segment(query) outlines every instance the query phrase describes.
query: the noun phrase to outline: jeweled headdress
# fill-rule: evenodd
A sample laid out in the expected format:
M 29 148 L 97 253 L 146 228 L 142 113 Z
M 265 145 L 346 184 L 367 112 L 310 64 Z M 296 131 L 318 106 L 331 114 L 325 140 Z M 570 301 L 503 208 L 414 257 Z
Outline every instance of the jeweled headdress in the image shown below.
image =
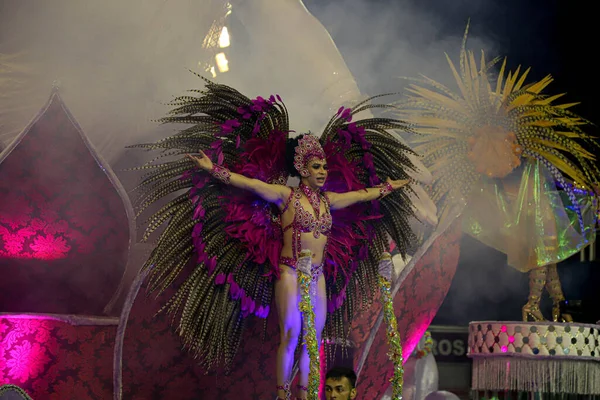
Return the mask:
M 325 153 L 317 138 L 311 134 L 305 134 L 299 141 L 295 149 L 294 166 L 302 177 L 308 177 L 310 174 L 307 168 L 308 161 L 313 158 L 317 158 L 323 160 L 326 158 Z

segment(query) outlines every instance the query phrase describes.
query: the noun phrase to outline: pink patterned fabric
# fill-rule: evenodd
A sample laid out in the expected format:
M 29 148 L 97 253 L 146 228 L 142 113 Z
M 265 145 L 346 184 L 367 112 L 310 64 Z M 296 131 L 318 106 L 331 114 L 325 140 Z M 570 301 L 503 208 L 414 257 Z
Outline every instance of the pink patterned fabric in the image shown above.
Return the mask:
M 117 319 L 112 322 L 100 319 L 101 324 L 94 325 L 93 321 L 83 325 L 76 325 L 63 321 L 36 316 L 2 315 L 0 319 L 0 385 L 13 384 L 22 388 L 34 399 L 60 400 L 65 399 L 111 399 L 113 394 L 112 377 L 112 359 Z
M 163 314 L 156 315 L 157 311 L 175 291 L 179 281 L 156 301 L 147 301 L 143 287 L 133 305 L 125 334 L 123 357 L 123 399 L 144 399 L 161 398 L 177 400 L 218 399 L 236 398 L 243 392 L 244 399 L 253 400 L 264 399 L 264 393 L 273 393 L 274 383 L 272 372 L 275 368 L 275 357 L 279 340 L 279 332 L 277 318 L 273 315 L 265 320 L 254 318 L 247 319 L 247 324 L 242 343 L 234 362 L 235 367 L 228 376 L 222 371 L 206 373 L 189 353 L 183 350 L 178 336 L 170 325 L 170 316 Z M 185 272 L 192 271 L 190 265 Z
M 45 312 L 49 313 L 101 315 L 115 292 L 126 268 L 130 239 L 130 222 L 123 199 L 119 194 L 118 183 L 107 165 L 103 165 L 97 154 L 57 93 L 53 92 L 47 105 L 20 136 L 6 150 L 0 165 L 0 303 L 5 312 Z

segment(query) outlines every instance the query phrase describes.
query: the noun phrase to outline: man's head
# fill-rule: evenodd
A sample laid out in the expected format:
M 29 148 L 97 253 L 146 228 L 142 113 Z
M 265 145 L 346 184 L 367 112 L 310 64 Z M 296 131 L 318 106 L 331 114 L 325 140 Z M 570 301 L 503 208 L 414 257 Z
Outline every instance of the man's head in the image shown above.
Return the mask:
M 325 391 L 327 400 L 348 400 L 355 399 L 357 394 L 356 387 L 356 380 L 357 378 L 355 372 L 351 369 L 343 367 L 334 367 L 326 373 Z

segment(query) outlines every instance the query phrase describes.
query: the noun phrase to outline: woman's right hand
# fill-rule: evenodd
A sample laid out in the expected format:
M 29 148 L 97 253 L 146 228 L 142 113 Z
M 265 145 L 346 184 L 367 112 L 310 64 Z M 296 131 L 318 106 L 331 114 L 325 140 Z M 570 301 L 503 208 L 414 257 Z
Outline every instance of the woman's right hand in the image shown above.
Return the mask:
M 213 167 L 213 163 L 210 159 L 203 151 L 199 150 L 199 155 L 197 156 L 192 155 L 187 153 L 186 157 L 190 158 L 200 169 L 207 171 L 211 171 Z

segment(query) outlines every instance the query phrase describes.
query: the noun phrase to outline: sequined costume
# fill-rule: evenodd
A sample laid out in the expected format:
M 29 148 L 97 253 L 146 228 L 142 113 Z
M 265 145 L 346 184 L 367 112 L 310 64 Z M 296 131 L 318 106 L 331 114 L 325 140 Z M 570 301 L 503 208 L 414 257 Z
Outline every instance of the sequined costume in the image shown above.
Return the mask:
M 325 192 L 316 193 L 309 187 L 301 183 L 298 188 L 293 189 L 281 213 L 282 215 L 288 209 L 290 205 L 295 209 L 294 220 L 288 225 L 283 227 L 282 234 L 291 229 L 292 241 L 292 257 L 280 257 L 279 262 L 292 268 L 296 269 L 298 259 L 301 248 L 301 233 L 313 233 L 314 237 L 318 239 L 321 235 L 329 236 L 332 226 L 332 219 L 330 209 L 330 202 Z M 303 195 L 309 199 L 313 208 L 313 212 L 304 210 L 300 201 Z M 323 262 L 312 271 L 313 280 L 316 280 L 323 271 Z M 324 214 L 320 216 L 320 205 L 322 201 L 325 204 L 326 210 Z M 324 251 L 327 254 L 327 242 Z
M 200 171 L 183 155 L 203 150 L 217 165 L 239 174 L 269 183 L 285 185 L 288 179 L 285 163 L 285 146 L 290 132 L 287 110 L 279 96 L 249 99 L 231 87 L 206 81 L 206 88 L 193 95 L 176 98 L 172 103 L 175 107 L 163 122 L 190 126 L 155 143 L 132 146 L 164 152 L 155 160 L 137 169 L 148 172 L 141 184 L 140 213 L 158 201 L 167 201 L 150 219 L 143 239 L 148 240 L 154 232 L 159 234 L 157 245 L 143 267 L 149 271 L 149 291 L 161 293 L 174 282 L 186 265 L 191 262 L 195 267 L 163 309 L 178 316 L 177 327 L 185 346 L 208 369 L 232 365 L 247 319 L 252 316 L 266 318 L 270 313 L 274 283 L 278 279 L 284 229 L 295 233 L 308 232 L 329 237 L 322 263 L 327 289 L 328 315 L 324 337 L 347 337 L 348 325 L 358 308 L 368 305 L 378 290 L 378 261 L 388 248 L 390 236 L 404 256 L 415 240 L 408 221 L 414 216 L 409 197 L 410 188 L 390 192 L 381 179 L 409 179 L 407 172 L 415 168 L 407 156 L 414 153 L 394 137 L 388 130 L 409 130 L 407 124 L 394 118 L 355 119 L 355 115 L 374 106 L 368 100 L 351 109 L 339 108 L 317 140 L 327 156 L 328 177 L 323 190 L 337 193 L 364 189 L 381 185 L 382 199 L 337 210 L 326 209 L 325 214 L 313 216 L 300 205 L 299 196 L 314 197 L 329 203 L 322 193 L 305 193 L 303 186 L 294 190 L 288 202 L 297 212 L 291 227 L 282 227 L 280 210 L 253 194 L 225 184 L 228 177 L 217 170 L 213 175 Z M 281 261 L 289 266 L 299 260 L 301 249 L 297 240 L 293 257 Z M 161 163 L 162 157 L 172 158 Z
M 539 309 L 539 297 L 547 279 L 553 281 L 547 287 L 555 303 L 554 319 L 558 319 L 556 310 L 563 297 L 555 265 L 589 244 L 595 234 L 597 215 L 596 194 L 589 191 L 600 179 L 594 152 L 598 147 L 597 141 L 582 130 L 589 123 L 568 110 L 574 104 L 555 104 L 560 95 L 546 95 L 542 92 L 553 81 L 550 76 L 529 84 L 525 84 L 529 70 L 521 74 L 521 69 L 506 74 L 506 59 L 496 77 L 491 68 L 500 60 L 487 61 L 482 51 L 479 65 L 473 53 L 466 50 L 466 31 L 460 57 L 460 69 L 447 57 L 459 91 L 455 92 L 442 84 L 426 77 L 412 80 L 407 98 L 399 103 L 397 116 L 415 124 L 417 133 L 409 141 L 419 153 L 424 154 L 424 162 L 434 176 L 431 194 L 443 218 L 450 204 L 461 203 L 465 205 L 462 215 L 464 231 L 487 245 L 507 254 L 508 264 L 524 272 L 530 272 L 530 300 L 524 309 L 524 318 L 542 319 Z

